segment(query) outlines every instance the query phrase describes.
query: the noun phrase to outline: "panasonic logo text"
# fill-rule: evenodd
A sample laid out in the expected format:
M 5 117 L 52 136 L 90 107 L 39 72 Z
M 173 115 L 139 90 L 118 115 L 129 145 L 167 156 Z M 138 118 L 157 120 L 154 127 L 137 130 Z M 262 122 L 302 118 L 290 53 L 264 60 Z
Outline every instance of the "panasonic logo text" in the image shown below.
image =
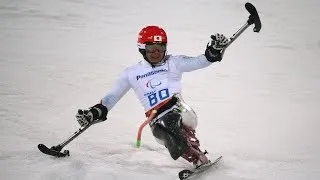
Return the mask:
M 142 75 L 137 75 L 136 78 L 138 80 L 149 76 L 157 74 L 162 72 L 166 72 L 169 70 L 165 69 L 162 69 L 158 70 L 152 71 Z

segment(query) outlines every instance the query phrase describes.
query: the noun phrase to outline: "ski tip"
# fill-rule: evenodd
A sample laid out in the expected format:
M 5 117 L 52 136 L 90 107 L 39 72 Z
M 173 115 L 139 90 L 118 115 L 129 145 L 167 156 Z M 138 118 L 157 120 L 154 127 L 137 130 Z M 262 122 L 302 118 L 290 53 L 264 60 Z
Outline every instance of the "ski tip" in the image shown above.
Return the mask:
M 245 2 L 245 8 L 250 12 L 256 11 L 256 9 L 251 3 L 247 2 L 246 4 Z
M 254 5 L 248 2 L 245 4 L 245 7 L 249 13 L 253 15 L 257 15 L 258 14 L 256 9 Z
M 47 147 L 43 144 L 38 144 L 38 149 L 42 149 L 43 147 Z
M 44 153 L 49 150 L 49 148 L 43 144 L 38 144 L 38 149 L 42 152 Z

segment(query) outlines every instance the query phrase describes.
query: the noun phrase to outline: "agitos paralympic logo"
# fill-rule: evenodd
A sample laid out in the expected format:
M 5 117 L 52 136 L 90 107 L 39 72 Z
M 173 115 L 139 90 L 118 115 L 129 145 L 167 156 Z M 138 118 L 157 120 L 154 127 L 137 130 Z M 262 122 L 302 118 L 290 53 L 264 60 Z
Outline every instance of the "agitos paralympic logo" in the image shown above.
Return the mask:
M 156 87 L 162 84 L 161 81 L 157 81 L 157 80 L 152 79 L 150 80 L 146 83 L 146 87 L 154 89 Z
M 136 78 L 138 80 L 149 76 L 157 74 L 162 72 L 166 72 L 169 70 L 165 69 L 162 69 L 158 70 L 152 71 L 142 75 L 137 75 Z

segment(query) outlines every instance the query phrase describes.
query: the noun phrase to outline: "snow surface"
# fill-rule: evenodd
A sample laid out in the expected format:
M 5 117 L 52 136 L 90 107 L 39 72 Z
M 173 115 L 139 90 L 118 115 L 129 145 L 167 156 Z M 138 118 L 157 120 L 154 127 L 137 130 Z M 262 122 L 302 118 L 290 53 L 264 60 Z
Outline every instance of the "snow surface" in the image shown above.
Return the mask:
M 222 1 L 196 0 L 175 1 L 165 0 L 161 1 L 61 0 L 0 0 L 0 123 L 0 171 L 1 179 L 76 179 L 132 180 L 139 179 L 177 179 L 177 172 L 191 165 L 180 159 L 175 161 L 170 158 L 166 149 L 157 143 L 152 136 L 148 127 L 143 132 L 142 148 L 138 149 L 134 147 L 138 127 L 144 120 L 143 109 L 131 90 L 111 111 L 107 122 L 92 126 L 64 148 L 70 150 L 72 156 L 64 158 L 56 158 L 47 156 L 39 152 L 36 145 L 43 143 L 50 147 L 64 141 L 79 127 L 74 116 L 77 109 L 90 107 L 99 101 L 107 92 L 124 68 L 137 62 L 142 58 L 136 47 L 137 34 L 143 26 L 153 24 L 163 26 L 169 35 L 169 53 L 176 54 L 197 55 L 203 53 L 211 34 L 220 32 L 230 36 L 246 22 L 248 14 L 244 7 L 245 1 L 226 0 Z M 250 2 L 258 8 L 263 27 L 260 33 L 254 33 L 251 27 L 240 36 L 227 50 L 223 61 L 205 69 L 185 74 L 183 81 L 183 97 L 196 111 L 199 117 L 198 134 L 203 149 L 208 149 L 211 159 L 223 154 L 223 160 L 218 168 L 197 179 L 204 180 L 252 180 L 288 179 L 293 180 L 316 180 L 320 178 L 320 142 L 319 137 L 320 119 L 320 24 L 319 15 L 320 0 L 254 0 Z

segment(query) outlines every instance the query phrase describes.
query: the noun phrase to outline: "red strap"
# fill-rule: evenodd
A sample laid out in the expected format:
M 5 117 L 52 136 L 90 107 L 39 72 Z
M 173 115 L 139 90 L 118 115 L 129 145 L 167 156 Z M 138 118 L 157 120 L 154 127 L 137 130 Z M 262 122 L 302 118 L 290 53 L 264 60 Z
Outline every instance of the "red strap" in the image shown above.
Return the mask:
M 149 110 L 145 113 L 146 117 L 149 117 L 150 116 L 152 111 L 155 110 L 157 110 L 170 101 L 172 98 L 169 98 L 164 101 L 160 103 L 153 108 Z

